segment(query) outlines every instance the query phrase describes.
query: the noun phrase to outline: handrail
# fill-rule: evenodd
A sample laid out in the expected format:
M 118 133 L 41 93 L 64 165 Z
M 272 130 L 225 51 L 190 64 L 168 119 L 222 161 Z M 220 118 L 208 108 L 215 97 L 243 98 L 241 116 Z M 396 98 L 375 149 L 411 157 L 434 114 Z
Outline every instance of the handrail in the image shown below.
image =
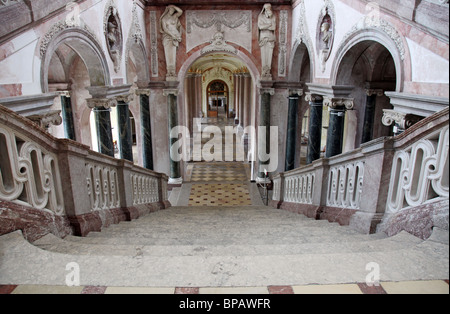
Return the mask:
M 373 232 L 376 224 L 381 221 L 383 217 L 410 207 L 418 206 L 427 202 L 449 198 L 449 182 L 448 178 L 449 162 L 448 152 L 449 132 L 449 107 L 421 121 L 396 137 L 380 138 L 364 144 L 360 148 L 328 159 L 324 158 L 310 164 L 288 172 L 277 174 L 274 178 L 274 187 L 272 205 L 274 207 L 306 212 L 316 218 L 336 219 L 336 215 L 340 216 L 343 224 L 359 223 L 359 229 L 364 232 Z
M 135 165 L 128 161 L 115 159 L 90 150 L 89 147 L 71 140 L 55 138 L 29 120 L 0 105 L 0 199 L 42 211 L 60 217 L 66 217 L 83 232 L 78 232 L 83 235 L 92 230 L 79 225 L 90 225 L 89 217 L 99 217 L 107 215 L 117 215 L 117 211 L 125 211 L 129 218 L 137 218 L 143 210 L 138 206 L 153 205 L 159 209 L 170 207 L 167 195 L 167 176 Z M 102 219 L 102 225 L 94 227 L 97 229 L 110 223 Z

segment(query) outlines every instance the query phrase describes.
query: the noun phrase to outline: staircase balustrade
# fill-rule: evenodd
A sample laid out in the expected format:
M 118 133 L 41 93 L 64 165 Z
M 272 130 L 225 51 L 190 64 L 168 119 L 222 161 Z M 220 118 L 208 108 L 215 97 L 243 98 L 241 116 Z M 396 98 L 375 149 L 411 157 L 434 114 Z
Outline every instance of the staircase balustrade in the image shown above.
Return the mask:
M 448 108 L 421 121 L 397 137 L 380 138 L 364 144 L 359 148 L 335 157 L 320 159 L 307 166 L 277 175 L 273 178 L 274 186 L 272 206 L 301 213 L 313 218 L 339 222 L 344 225 L 349 225 L 365 233 L 375 233 L 381 221 L 386 226 L 393 215 L 402 211 L 441 201 L 448 202 L 449 194 L 449 112 Z M 443 214 L 448 216 L 448 210 Z
M 91 231 L 96 231 L 110 224 L 132 219 L 149 212 L 169 207 L 167 188 L 168 176 L 145 169 L 125 160 L 118 160 L 90 150 L 89 147 L 70 140 L 54 138 L 36 124 L 0 105 L 0 200 L 43 212 L 55 216 L 66 218 L 74 229 L 75 234 L 84 235 Z M 12 220 L 10 211 L 7 219 Z M 15 217 L 20 220 L 25 217 Z

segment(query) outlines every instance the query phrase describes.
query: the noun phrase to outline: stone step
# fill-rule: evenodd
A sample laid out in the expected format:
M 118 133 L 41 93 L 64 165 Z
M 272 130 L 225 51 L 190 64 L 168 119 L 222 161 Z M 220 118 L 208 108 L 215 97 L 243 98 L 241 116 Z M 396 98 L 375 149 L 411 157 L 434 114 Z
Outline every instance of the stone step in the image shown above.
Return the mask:
M 65 283 L 69 273 L 67 266 L 76 263 L 80 271 L 80 285 L 85 286 L 176 287 L 257 287 L 275 285 L 334 284 L 365 281 L 371 270 L 366 267 L 375 263 L 380 268 L 381 281 L 427 280 L 448 278 L 448 245 L 427 241 L 409 248 L 385 252 L 373 252 L 318 254 L 276 255 L 269 252 L 261 256 L 196 256 L 179 256 L 171 257 L 147 256 L 138 252 L 132 256 L 104 256 L 53 253 L 36 247 L 25 240 L 19 231 L 0 238 L 0 284 L 31 284 L 60 285 Z
M 206 257 L 219 256 L 251 256 L 278 255 L 322 254 L 341 253 L 373 252 L 382 251 L 392 251 L 410 248 L 423 242 L 423 241 L 405 232 L 391 238 L 386 238 L 380 239 L 377 237 L 367 236 L 359 241 L 340 241 L 333 243 L 320 241 L 295 244 L 278 244 L 274 245 L 268 244 L 247 245 L 243 244 L 215 245 L 141 245 L 131 242 L 126 244 L 120 239 L 111 239 L 102 243 L 76 242 L 61 239 L 53 235 L 49 235 L 35 242 L 34 245 L 45 250 L 57 253 L 79 255 L 136 256 L 157 256 L 164 257 L 187 256 L 202 256 Z

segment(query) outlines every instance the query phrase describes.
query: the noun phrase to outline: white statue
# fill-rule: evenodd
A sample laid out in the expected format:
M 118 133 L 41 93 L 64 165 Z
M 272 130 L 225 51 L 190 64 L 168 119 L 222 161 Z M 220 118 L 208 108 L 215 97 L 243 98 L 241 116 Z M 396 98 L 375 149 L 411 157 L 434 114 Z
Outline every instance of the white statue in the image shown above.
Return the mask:
M 275 32 L 277 23 L 275 15 L 273 13 L 271 4 L 265 4 L 263 9 L 259 16 L 258 20 L 259 36 L 259 44 L 261 48 L 262 70 L 262 76 L 263 78 L 271 80 L 272 76 L 271 75 L 272 66 L 273 52 L 275 46 L 276 38 Z
M 169 5 L 166 9 L 160 20 L 161 28 L 161 32 L 163 35 L 163 42 L 165 53 L 167 68 L 167 78 L 176 78 L 176 55 L 179 44 L 182 40 L 182 34 L 181 23 L 179 19 L 183 13 L 181 9 L 173 5 Z

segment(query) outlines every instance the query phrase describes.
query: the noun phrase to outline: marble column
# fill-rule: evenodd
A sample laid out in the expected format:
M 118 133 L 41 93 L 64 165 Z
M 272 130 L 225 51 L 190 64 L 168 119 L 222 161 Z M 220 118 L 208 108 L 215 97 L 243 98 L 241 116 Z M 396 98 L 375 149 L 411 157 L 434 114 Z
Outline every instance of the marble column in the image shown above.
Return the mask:
M 167 98 L 168 102 L 169 134 L 170 163 L 170 175 L 169 184 L 182 184 L 182 180 L 181 169 L 180 161 L 178 161 L 173 158 L 171 149 L 174 144 L 178 142 L 178 138 L 171 138 L 170 133 L 173 128 L 178 126 L 178 105 L 177 100 L 178 90 L 174 89 L 164 89 L 164 94 Z
M 76 141 L 76 137 L 74 125 L 73 113 L 70 92 L 68 91 L 66 92 L 61 92 L 60 94 L 62 110 L 62 116 L 65 134 L 65 138 L 73 140 Z
M 242 73 L 240 76 L 240 109 L 239 120 L 240 122 L 239 124 L 243 129 L 245 124 L 244 119 L 244 113 L 247 109 L 247 106 L 245 98 L 245 73 Z
M 110 117 L 111 107 L 117 106 L 117 101 L 114 99 L 94 99 L 88 99 L 87 103 L 90 108 L 93 109 L 95 116 L 95 120 L 97 132 L 98 146 L 98 151 L 103 154 L 114 158 L 114 148 L 112 132 L 111 123 L 111 115 Z
M 344 131 L 345 123 L 345 119 L 346 111 L 353 109 L 353 99 L 337 98 L 327 98 L 324 102 L 330 109 L 329 127 L 328 129 L 326 149 L 326 158 L 330 158 L 334 156 L 338 155 L 342 153 Z
M 120 158 L 133 162 L 133 150 L 132 133 L 132 129 L 130 117 L 129 104 L 133 98 L 131 94 L 117 97 L 117 105 L 119 136 L 119 146 Z
M 367 89 L 366 92 L 366 105 L 364 121 L 363 128 L 362 143 L 370 142 L 373 138 L 374 121 L 375 115 L 377 96 L 383 96 L 383 90 L 377 90 Z
M 141 119 L 142 148 L 143 164 L 144 168 L 151 170 L 154 170 L 153 155 L 152 133 L 151 128 L 150 101 L 149 103 L 150 90 L 146 89 L 140 89 L 135 92 L 139 96 Z
M 200 118 L 202 115 L 202 93 L 203 95 L 202 88 L 202 80 L 203 76 L 201 72 L 198 72 L 195 79 L 196 93 L 195 115 L 194 116 L 198 118 Z
M 239 91 L 240 93 L 239 86 L 239 75 L 240 74 L 236 73 L 234 75 L 234 88 L 235 92 L 234 97 L 234 106 L 235 120 L 235 124 L 238 125 L 239 123 L 239 98 Z
M 261 96 L 260 123 L 260 127 L 265 128 L 266 132 L 265 137 L 265 147 L 260 147 L 260 144 L 258 145 L 260 150 L 262 150 L 263 154 L 270 154 L 270 123 L 271 109 L 270 111 L 271 103 L 271 96 L 274 95 L 274 88 L 265 88 L 260 90 Z M 265 181 L 265 175 L 264 171 L 265 165 L 270 165 L 270 160 L 264 161 L 259 159 L 259 163 L 258 176 L 257 181 L 261 182 Z M 257 142 L 261 143 L 261 139 Z M 262 136 L 262 133 L 257 136 Z
M 250 125 L 250 121 L 251 95 L 251 78 L 250 74 L 245 73 L 247 74 L 244 74 L 244 98 L 243 119 L 243 127 L 245 128 Z
M 308 151 L 307 154 L 307 164 L 310 164 L 314 161 L 320 159 L 321 149 L 322 128 L 323 108 L 323 97 L 318 95 L 307 93 L 305 99 L 309 102 L 310 106 L 309 125 Z
M 289 97 L 288 120 L 287 132 L 286 147 L 286 152 L 285 171 L 289 171 L 295 169 L 295 161 L 296 145 L 297 139 L 296 137 L 297 133 L 298 117 L 298 113 L 299 95 L 293 95 Z

